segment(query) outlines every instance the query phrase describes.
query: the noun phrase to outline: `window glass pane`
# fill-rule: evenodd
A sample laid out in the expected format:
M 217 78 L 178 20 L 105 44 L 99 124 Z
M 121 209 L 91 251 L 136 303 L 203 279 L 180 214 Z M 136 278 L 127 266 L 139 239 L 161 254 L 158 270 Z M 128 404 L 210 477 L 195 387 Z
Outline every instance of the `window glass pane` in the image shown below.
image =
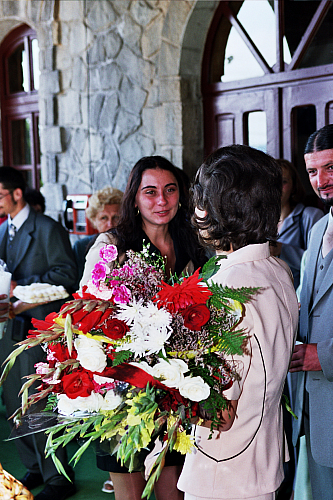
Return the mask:
M 40 74 L 39 65 L 39 48 L 37 39 L 33 39 L 31 43 L 32 47 L 32 60 L 33 68 L 34 88 L 35 90 L 39 90 L 39 78 Z
M 247 117 L 248 145 L 252 147 L 260 150 L 267 153 L 267 136 L 266 117 L 266 113 L 263 111 L 256 111 L 248 113 Z
M 265 0 L 245 0 L 242 5 L 238 13 L 237 17 L 252 40 L 262 54 L 269 66 L 273 66 L 276 61 L 276 23 L 274 10 L 269 2 Z M 230 5 L 232 6 L 232 1 Z
M 318 7 L 319 3 L 318 1 L 313 1 L 300 0 L 296 1 L 284 1 L 285 23 L 285 34 L 291 55 L 293 56 L 309 24 Z
M 30 134 L 31 122 L 29 117 L 24 119 L 16 120 L 11 121 L 11 127 L 12 149 L 13 165 L 24 165 L 31 164 L 31 151 Z
M 245 79 L 264 75 L 264 72 L 237 32 L 232 26 L 225 52 L 224 69 L 224 73 L 221 77 L 221 82 L 226 82 Z
M 303 58 L 299 67 L 302 68 L 324 65 L 333 63 L 333 8 L 331 6 L 318 31 Z
M 12 93 L 27 91 L 28 89 L 28 64 L 26 51 L 24 49 L 24 43 L 21 43 L 15 50 L 8 58 L 8 65 L 9 87 L 9 92 Z

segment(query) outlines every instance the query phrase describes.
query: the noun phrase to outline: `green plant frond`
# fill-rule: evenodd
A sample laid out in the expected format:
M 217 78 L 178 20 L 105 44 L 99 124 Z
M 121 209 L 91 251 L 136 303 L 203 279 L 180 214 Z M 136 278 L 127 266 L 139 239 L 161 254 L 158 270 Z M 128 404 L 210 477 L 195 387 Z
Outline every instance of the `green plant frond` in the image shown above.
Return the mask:
M 226 355 L 236 355 L 234 354 L 242 355 L 243 351 L 242 346 L 246 337 L 246 333 L 241 330 L 237 331 L 238 332 L 232 331 L 223 331 L 223 334 L 217 339 L 215 338 L 214 348 L 221 352 L 225 352 Z
M 114 359 L 112 363 L 112 366 L 116 366 L 127 361 L 132 355 L 133 353 L 129 350 L 124 350 L 117 352 Z
M 212 301 L 212 299 L 217 299 L 223 302 L 227 299 L 235 300 L 243 304 L 251 300 L 256 293 L 260 290 L 260 287 L 254 287 L 250 288 L 244 287 L 235 289 L 227 287 L 223 287 L 222 285 L 215 283 L 210 283 L 209 286 L 210 291 L 215 295 L 209 299 Z

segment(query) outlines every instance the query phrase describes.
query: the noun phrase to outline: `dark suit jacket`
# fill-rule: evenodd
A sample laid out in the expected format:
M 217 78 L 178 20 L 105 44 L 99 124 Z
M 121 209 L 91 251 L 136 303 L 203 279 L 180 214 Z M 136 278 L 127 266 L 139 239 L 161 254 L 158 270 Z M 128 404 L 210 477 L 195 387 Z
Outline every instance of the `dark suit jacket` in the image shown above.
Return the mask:
M 333 467 L 333 341 L 333 315 L 332 311 L 333 297 L 333 260 L 328 269 L 317 294 L 313 295 L 317 259 L 321 246 L 322 239 L 328 223 L 328 214 L 314 225 L 311 231 L 307 253 L 306 263 L 300 299 L 301 306 L 300 311 L 300 321 L 299 336 L 301 341 L 305 343 L 317 343 L 318 356 L 322 367 L 322 371 L 308 371 L 305 377 L 305 372 L 298 372 L 297 390 L 295 404 L 295 412 L 298 417 L 293 423 L 293 440 L 295 445 L 300 432 L 302 419 L 304 392 L 304 383 L 309 395 L 310 438 L 312 454 L 315 461 L 321 465 L 328 467 Z M 312 297 L 313 302 L 310 308 Z
M 12 247 L 7 255 L 6 249 L 8 232 L 8 225 L 5 221 L 0 227 L 0 258 L 6 262 L 13 279 L 20 285 L 28 285 L 32 283 L 39 282 L 62 285 L 71 293 L 77 278 L 77 269 L 67 231 L 57 222 L 51 218 L 36 212 L 31 208 L 28 218 L 20 228 L 12 242 Z M 63 301 L 57 301 L 37 307 L 25 312 L 24 316 L 42 319 L 50 312 L 57 311 Z

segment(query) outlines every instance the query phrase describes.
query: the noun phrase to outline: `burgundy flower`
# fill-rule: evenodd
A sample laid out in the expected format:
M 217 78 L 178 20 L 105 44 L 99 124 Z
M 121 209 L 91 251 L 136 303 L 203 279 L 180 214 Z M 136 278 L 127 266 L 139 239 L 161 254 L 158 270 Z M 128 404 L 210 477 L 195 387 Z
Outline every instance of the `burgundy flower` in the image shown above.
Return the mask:
M 184 321 L 184 326 L 190 329 L 195 331 L 200 330 L 200 328 L 208 322 L 210 318 L 210 312 L 208 308 L 205 304 L 196 304 L 188 307 L 182 314 Z
M 109 318 L 101 327 L 103 332 L 107 337 L 111 339 L 116 340 L 123 338 L 129 330 L 129 328 L 125 322 L 117 319 L 115 318 Z

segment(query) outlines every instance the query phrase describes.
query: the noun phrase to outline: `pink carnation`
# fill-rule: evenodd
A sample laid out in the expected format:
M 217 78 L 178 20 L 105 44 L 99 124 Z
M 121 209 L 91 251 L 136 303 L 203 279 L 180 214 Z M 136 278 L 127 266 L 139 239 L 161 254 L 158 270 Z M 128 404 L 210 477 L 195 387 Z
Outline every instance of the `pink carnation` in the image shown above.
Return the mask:
M 108 270 L 109 270 L 105 263 L 101 261 L 100 261 L 95 264 L 93 271 L 92 269 L 92 280 L 95 285 L 98 285 L 99 281 L 104 280 L 106 276 Z
M 113 289 L 108 288 L 104 283 L 99 284 L 98 286 L 91 280 L 89 280 L 87 284 L 87 291 L 91 294 L 95 296 L 97 298 L 103 300 L 110 300 L 112 297 L 113 293 Z
M 129 289 L 124 285 L 120 285 L 120 286 L 114 288 L 114 302 L 116 303 L 120 303 L 124 304 L 128 303 L 131 299 L 131 293 Z
M 105 262 L 112 262 L 116 260 L 118 255 L 117 247 L 114 245 L 106 245 L 100 249 L 99 254 L 100 258 Z

